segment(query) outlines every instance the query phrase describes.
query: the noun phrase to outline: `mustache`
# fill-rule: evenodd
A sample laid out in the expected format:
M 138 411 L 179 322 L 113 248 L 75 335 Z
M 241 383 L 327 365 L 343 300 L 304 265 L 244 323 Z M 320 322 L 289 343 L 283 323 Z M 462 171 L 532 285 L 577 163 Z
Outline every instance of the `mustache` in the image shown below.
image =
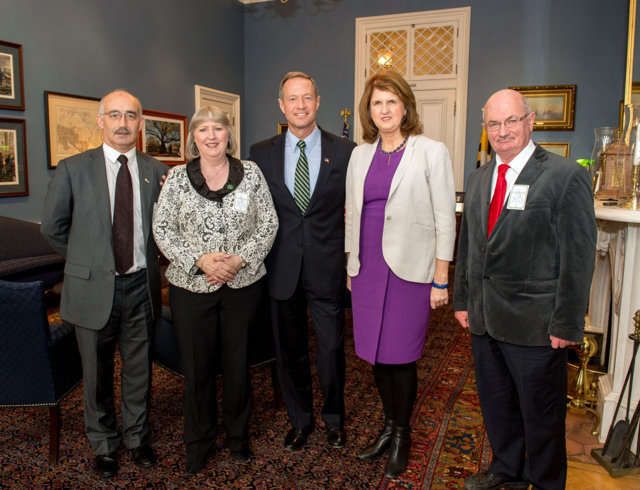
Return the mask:
M 117 128 L 114 132 L 114 134 L 124 135 L 128 135 L 132 133 L 131 132 L 128 128 L 124 127 L 119 127 L 121 128 Z

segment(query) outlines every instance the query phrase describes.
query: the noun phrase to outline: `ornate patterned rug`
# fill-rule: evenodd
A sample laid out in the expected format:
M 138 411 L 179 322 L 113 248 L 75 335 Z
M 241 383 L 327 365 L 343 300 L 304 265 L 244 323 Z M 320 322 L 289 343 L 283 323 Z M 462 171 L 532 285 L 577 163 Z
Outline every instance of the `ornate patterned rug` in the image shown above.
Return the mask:
M 224 430 L 219 426 L 218 454 L 201 474 L 192 477 L 185 473 L 182 437 L 182 379 L 159 366 L 154 366 L 151 422 L 153 429 L 153 445 L 159 455 L 159 463 L 154 469 L 143 471 L 135 467 L 124 449 L 120 453 L 120 471 L 115 479 L 106 483 L 93 474 L 93 461 L 83 429 L 82 386 L 78 387 L 61 404 L 62 420 L 60 460 L 56 466 L 47 465 L 48 435 L 48 412 L 45 408 L 0 409 L 0 487 L 31 488 L 408 488 L 460 488 L 464 477 L 488 465 L 490 452 L 483 428 L 476 390 L 468 336 L 455 322 L 450 308 L 433 314 L 423 356 L 419 363 L 419 396 L 412 419 L 413 439 L 409 468 L 398 480 L 388 480 L 383 475 L 385 458 L 370 462 L 359 461 L 357 451 L 377 435 L 382 423 L 381 405 L 377 395 L 370 366 L 354 356 L 350 322 L 347 326 L 346 344 L 347 362 L 346 406 L 347 448 L 338 450 L 327 448 L 319 416 L 321 400 L 316 396 L 316 428 L 303 452 L 292 452 L 282 449 L 282 440 L 288 428 L 284 407 L 274 408 L 270 371 L 268 365 L 252 369 L 254 405 L 250 434 L 254 457 L 248 465 L 235 464 L 222 446 Z

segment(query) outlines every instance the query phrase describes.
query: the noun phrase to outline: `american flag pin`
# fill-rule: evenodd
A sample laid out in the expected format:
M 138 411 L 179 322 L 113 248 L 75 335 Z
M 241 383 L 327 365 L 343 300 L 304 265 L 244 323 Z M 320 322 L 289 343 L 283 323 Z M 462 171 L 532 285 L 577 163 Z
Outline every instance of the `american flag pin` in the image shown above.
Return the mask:
M 330 162 L 329 158 L 324 158 L 324 163 L 329 164 L 330 164 Z

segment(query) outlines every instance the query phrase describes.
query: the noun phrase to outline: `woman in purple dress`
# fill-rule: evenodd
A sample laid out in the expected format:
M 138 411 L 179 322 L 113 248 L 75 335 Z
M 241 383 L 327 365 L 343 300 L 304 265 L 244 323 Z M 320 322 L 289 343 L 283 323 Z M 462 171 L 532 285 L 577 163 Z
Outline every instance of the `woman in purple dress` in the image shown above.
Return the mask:
M 367 82 L 358 109 L 366 143 L 354 149 L 349 163 L 346 186 L 346 225 L 345 248 L 347 255 L 348 286 L 351 290 L 356 354 L 373 365 L 375 381 L 381 398 L 385 416 L 384 428 L 377 439 L 359 454 L 360 459 L 376 458 L 391 449 L 384 474 L 393 479 L 407 468 L 410 445 L 410 419 L 417 392 L 416 360 L 421 356 L 431 309 L 448 303 L 448 266 L 453 254 L 455 235 L 455 193 L 450 157 L 444 144 L 423 136 L 414 95 L 406 81 L 397 73 L 388 71 L 373 75 Z

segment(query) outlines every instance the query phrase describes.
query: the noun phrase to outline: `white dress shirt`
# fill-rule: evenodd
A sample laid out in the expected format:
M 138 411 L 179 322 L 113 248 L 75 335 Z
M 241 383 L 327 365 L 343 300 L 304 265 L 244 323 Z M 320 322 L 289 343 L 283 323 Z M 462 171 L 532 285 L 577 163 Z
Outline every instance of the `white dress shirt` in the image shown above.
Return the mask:
M 513 186 L 523 168 L 535 151 L 535 145 L 530 138 L 529 142 L 521 152 L 508 164 L 510 168 L 507 171 L 505 175 L 507 186 L 505 194 L 505 203 Z M 498 166 L 504 162 L 496 152 L 496 165 L 493 172 L 491 190 L 491 197 L 493 197 L 498 175 Z
M 307 159 L 309 174 L 310 194 L 310 198 L 313 194 L 320 170 L 321 156 L 321 133 L 317 125 L 313 130 L 304 140 L 306 144 L 305 153 Z M 285 137 L 284 160 L 284 170 L 285 184 L 293 196 L 294 195 L 295 179 L 295 175 L 297 164 L 300 154 L 300 149 L 296 146 L 299 140 L 291 131 L 287 131 Z
M 134 239 L 133 243 L 134 249 L 133 266 L 125 272 L 130 273 L 135 272 L 146 267 L 146 259 L 142 218 L 140 191 L 139 174 L 136 155 L 136 148 L 134 147 L 124 154 L 128 160 L 128 165 L 132 180 L 133 194 L 133 219 Z M 103 143 L 107 181 L 110 200 L 111 213 L 112 223 L 114 214 L 115 202 L 115 190 L 117 175 L 121 165 L 117 159 L 122 153 L 111 147 L 105 143 Z

